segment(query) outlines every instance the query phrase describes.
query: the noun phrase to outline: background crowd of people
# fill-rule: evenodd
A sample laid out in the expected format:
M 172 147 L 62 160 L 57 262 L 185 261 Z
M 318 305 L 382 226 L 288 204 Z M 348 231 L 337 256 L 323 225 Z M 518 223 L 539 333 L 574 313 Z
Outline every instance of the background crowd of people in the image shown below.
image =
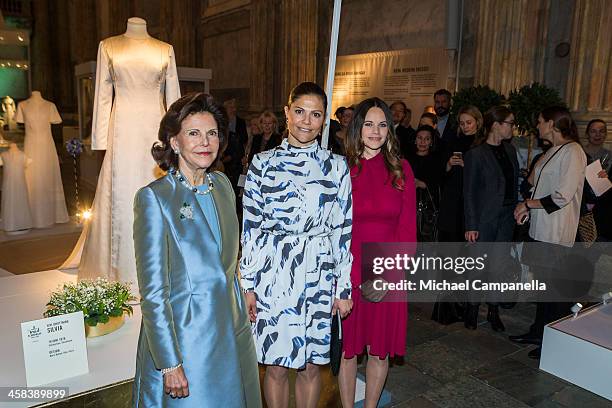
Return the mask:
M 546 159 L 550 148 L 556 146 L 550 137 L 538 127 L 536 154 L 530 163 L 520 163 L 513 138 L 517 135 L 517 126 L 512 112 L 506 106 L 494 106 L 485 113 L 470 105 L 458 107 L 456 116 L 451 115 L 452 95 L 448 90 L 440 89 L 433 96 L 433 105 L 424 110 L 415 129 L 411 126 L 412 112 L 403 101 L 395 101 L 388 106 L 399 158 L 404 159 L 410 164 L 416 189 L 416 231 L 418 242 L 506 242 L 535 239 L 546 226 L 530 227 L 533 222 L 541 222 L 549 217 L 560 218 L 573 232 L 565 232 L 564 242 L 570 244 L 569 235 L 577 236 L 577 219 L 587 213 L 594 217 L 599 241 L 608 241 L 612 236 L 612 193 L 596 197 L 584 180 L 584 163 L 563 169 L 564 183 L 569 179 L 583 180 L 581 184 L 571 185 L 580 198 L 576 204 L 581 210 L 577 215 L 566 210 L 556 214 L 553 206 L 528 208 L 545 210 L 546 216 L 536 210 L 531 219 L 523 223 L 515 219 L 515 208 L 533 197 L 533 176 L 540 170 L 536 165 Z M 568 128 L 574 129 L 567 140 L 573 141 L 585 155 L 585 164 L 599 159 L 605 172 L 600 177 L 607 177 L 612 163 L 609 150 L 604 147 L 607 136 L 607 123 L 600 119 L 594 119 L 588 124 L 582 145 L 571 116 L 566 110 L 559 108 L 566 118 Z M 244 175 L 255 154 L 280 145 L 282 138 L 276 117 L 271 111 L 266 111 L 252 120 L 247 137 L 243 135 L 245 158 L 242 163 Z M 355 122 L 356 105 L 337 108 L 331 121 L 328 146 L 332 152 L 350 158 L 350 128 Z M 477 329 L 478 303 L 472 299 L 464 303 L 451 306 L 445 305 L 443 311 L 436 306 L 433 318 L 444 324 L 462 320 L 467 328 Z M 500 317 L 498 304 L 489 301 L 487 319 L 495 331 L 504 331 L 505 327 Z M 544 121 L 552 121 L 552 129 L 557 129 L 554 115 Z M 548 239 L 557 244 L 560 237 Z M 558 207 L 565 207 L 568 202 L 562 201 Z M 541 338 L 541 327 L 535 332 Z M 574 162 L 564 161 L 566 167 Z M 576 220 L 570 221 L 571 214 Z

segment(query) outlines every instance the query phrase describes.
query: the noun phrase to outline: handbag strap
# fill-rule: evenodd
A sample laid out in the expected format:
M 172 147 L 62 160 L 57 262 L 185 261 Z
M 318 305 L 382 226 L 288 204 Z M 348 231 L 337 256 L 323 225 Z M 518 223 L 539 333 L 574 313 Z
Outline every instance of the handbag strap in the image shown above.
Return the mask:
M 567 142 L 562 145 L 549 157 L 541 168 L 537 178 L 536 183 L 534 186 L 533 191 L 530 198 L 531 199 L 533 200 L 540 178 L 545 167 L 552 159 L 555 155 L 567 145 L 571 143 L 576 143 L 572 141 L 573 142 Z
M 437 207 L 436 206 L 432 195 L 429 189 L 429 186 L 426 186 L 426 190 L 433 209 L 435 211 L 437 211 Z

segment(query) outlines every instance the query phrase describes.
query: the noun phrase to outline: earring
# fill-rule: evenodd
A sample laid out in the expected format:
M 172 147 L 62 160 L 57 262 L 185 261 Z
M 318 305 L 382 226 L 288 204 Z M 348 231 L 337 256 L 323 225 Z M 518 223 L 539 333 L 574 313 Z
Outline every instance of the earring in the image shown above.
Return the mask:
M 180 153 L 180 151 L 178 147 L 176 148 L 173 149 L 173 150 L 176 155 L 179 155 Z

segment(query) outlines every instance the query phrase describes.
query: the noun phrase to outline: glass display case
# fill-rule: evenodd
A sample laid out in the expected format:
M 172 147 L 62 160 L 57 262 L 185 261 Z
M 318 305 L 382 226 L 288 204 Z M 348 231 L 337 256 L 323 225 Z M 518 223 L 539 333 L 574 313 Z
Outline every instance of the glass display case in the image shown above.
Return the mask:
M 9 95 L 18 102 L 30 96 L 30 85 L 31 81 L 30 72 L 30 42 L 29 31 L 22 29 L 18 29 L 5 27 L 0 29 L 0 98 Z
M 10 140 L 22 146 L 24 135 L 23 128 L 18 127 L 15 120 L 16 108 L 19 102 L 29 97 L 31 89 L 30 60 L 30 41 L 29 30 L 7 27 L 0 25 L 0 130 L 5 132 L 0 134 L 0 149 L 7 147 Z
M 203 68 L 181 67 L 177 68 L 178 73 L 181 95 L 184 95 L 191 92 L 202 92 L 209 93 L 210 87 L 210 81 L 212 78 L 212 70 Z

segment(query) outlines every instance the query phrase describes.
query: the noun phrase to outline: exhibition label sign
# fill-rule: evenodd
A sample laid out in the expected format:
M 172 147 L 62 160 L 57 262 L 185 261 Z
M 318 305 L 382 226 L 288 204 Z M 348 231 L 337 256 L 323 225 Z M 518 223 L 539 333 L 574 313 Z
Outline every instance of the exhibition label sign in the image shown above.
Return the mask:
M 88 365 L 83 312 L 79 311 L 74 313 L 21 323 L 23 347 L 27 386 L 32 387 L 52 383 L 63 379 L 85 374 L 89 372 Z
M 413 112 L 413 126 L 417 123 L 420 116 L 427 106 L 433 106 L 433 94 L 436 90 L 447 87 L 449 59 L 447 51 L 443 49 L 411 49 L 405 50 L 341 56 L 337 57 L 332 102 L 332 113 L 340 106 L 350 106 L 370 97 L 379 97 L 389 104 L 395 101 L 403 101 Z

